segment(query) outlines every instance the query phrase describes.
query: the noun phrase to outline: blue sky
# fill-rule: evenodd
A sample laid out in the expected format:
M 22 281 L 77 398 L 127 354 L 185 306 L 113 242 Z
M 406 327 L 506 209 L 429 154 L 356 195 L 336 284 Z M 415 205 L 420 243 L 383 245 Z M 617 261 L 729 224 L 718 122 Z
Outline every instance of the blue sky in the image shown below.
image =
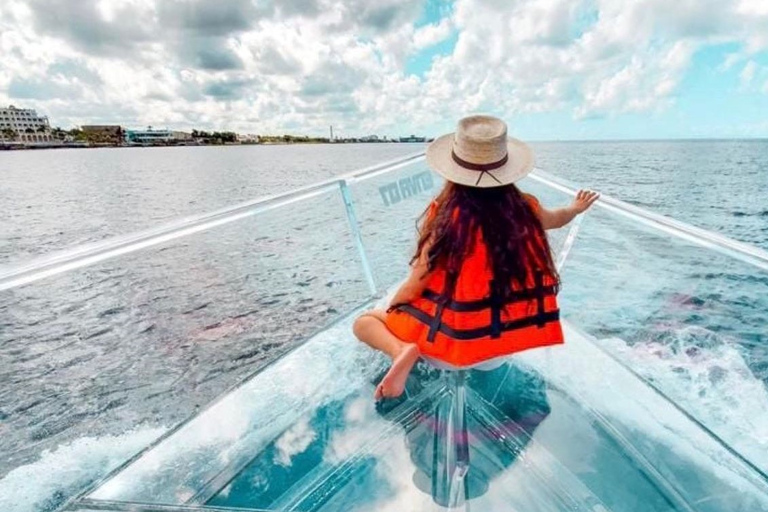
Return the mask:
M 406 74 L 412 74 L 421 77 L 428 71 L 435 56 L 442 55 L 449 55 L 454 51 L 458 36 L 458 31 L 451 28 L 449 36 L 445 39 L 431 46 L 424 48 L 410 56 L 406 61 L 404 70 Z M 435 0 L 428 0 L 424 5 L 421 14 L 414 24 L 415 28 L 421 28 L 440 23 L 440 21 L 449 17 L 453 7 L 452 3 Z
M 526 114 L 514 117 L 511 122 L 523 137 L 540 140 L 565 139 L 571 140 L 616 138 L 623 139 L 714 138 L 768 138 L 768 93 L 756 87 L 745 88 L 741 84 L 740 76 L 743 66 L 734 66 L 728 69 L 721 69 L 728 55 L 739 49 L 732 45 L 715 45 L 698 49 L 672 98 L 671 104 L 657 111 L 618 114 L 586 119 L 576 119 L 568 109 L 545 114 Z M 768 65 L 768 59 L 764 54 L 753 59 L 763 66 Z
M 743 58 L 733 64 L 728 64 L 728 60 L 747 54 L 743 43 L 713 41 L 703 42 L 693 54 L 669 103 L 665 108 L 637 113 L 620 113 L 583 118 L 573 116 L 573 106 L 553 110 L 549 112 L 522 113 L 507 119 L 518 136 L 531 140 L 635 139 L 768 137 L 768 52 L 764 49 L 750 54 L 748 59 Z M 451 55 L 455 50 L 459 32 L 453 29 L 449 37 L 410 56 L 406 63 L 405 72 L 422 78 L 428 72 L 435 57 Z M 435 24 L 450 14 L 450 4 L 436 0 L 429 0 L 415 26 Z M 584 29 L 597 21 L 598 11 L 592 10 L 582 13 L 580 22 L 573 25 L 574 36 L 582 34 Z M 741 75 L 749 61 L 754 62 L 759 74 L 746 85 Z
M 62 127 L 94 123 L 118 123 L 129 127 L 152 125 L 183 129 L 226 129 L 249 133 L 279 133 L 325 134 L 331 123 L 340 135 L 435 135 L 451 130 L 460 116 L 479 112 L 495 114 L 507 120 L 513 135 L 534 140 L 768 137 L 768 3 L 764 0 L 678 0 L 672 10 L 666 0 L 315 0 L 233 0 L 223 3 L 193 0 L 3 0 L 0 13 L 0 102 L 36 108 Z

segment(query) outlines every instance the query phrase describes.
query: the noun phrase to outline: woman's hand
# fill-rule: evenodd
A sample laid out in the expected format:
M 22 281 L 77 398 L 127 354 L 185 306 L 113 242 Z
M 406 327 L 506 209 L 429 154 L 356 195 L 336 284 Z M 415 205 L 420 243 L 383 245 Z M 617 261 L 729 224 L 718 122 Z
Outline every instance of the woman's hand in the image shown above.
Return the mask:
M 572 209 L 578 214 L 582 213 L 589 209 L 600 196 L 597 192 L 581 189 L 583 190 L 579 190 L 571 206 Z
M 600 196 L 597 192 L 586 190 L 579 190 L 573 202 L 568 207 L 549 210 L 540 206 L 538 213 L 544 229 L 557 229 L 563 227 L 572 221 L 577 215 L 582 213 L 589 209 Z

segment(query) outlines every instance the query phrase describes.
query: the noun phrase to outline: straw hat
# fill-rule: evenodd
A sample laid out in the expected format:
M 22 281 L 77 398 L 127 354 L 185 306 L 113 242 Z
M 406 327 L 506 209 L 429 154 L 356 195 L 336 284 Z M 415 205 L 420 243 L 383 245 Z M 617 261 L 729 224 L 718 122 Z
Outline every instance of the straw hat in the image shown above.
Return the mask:
M 456 132 L 441 136 L 429 145 L 426 152 L 427 163 L 435 171 L 451 182 L 464 185 L 483 188 L 496 187 L 513 183 L 525 177 L 534 167 L 534 159 L 532 149 L 521 141 L 507 136 L 507 126 L 501 119 L 484 115 L 477 115 L 460 119 Z

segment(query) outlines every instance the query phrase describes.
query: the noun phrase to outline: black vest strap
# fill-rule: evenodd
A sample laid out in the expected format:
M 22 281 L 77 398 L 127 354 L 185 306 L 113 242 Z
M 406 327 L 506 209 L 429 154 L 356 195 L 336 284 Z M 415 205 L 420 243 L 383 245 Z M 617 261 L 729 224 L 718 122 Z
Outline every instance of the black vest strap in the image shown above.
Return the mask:
M 534 287 L 515 291 L 504 302 L 492 280 L 489 284 L 490 292 L 488 297 L 474 301 L 457 301 L 450 299 L 454 292 L 457 276 L 451 273 L 446 277 L 445 288 L 442 293 L 427 289 L 423 291 L 422 297 L 437 304 L 435 315 L 431 315 L 409 304 L 396 305 L 392 307 L 412 316 L 429 327 L 426 341 L 433 342 L 438 332 L 457 340 L 468 341 L 488 336 L 494 339 L 500 338 L 503 332 L 534 326 L 542 329 L 547 323 L 559 321 L 559 310 L 545 312 L 545 297 L 556 293 L 556 286 L 543 286 L 543 272 L 537 271 L 534 275 Z M 442 316 L 445 308 L 458 312 L 477 312 L 490 308 L 491 320 L 488 326 L 471 329 L 457 330 L 442 324 Z M 501 322 L 501 313 L 507 304 L 536 300 L 536 311 L 534 315 L 506 322 Z
M 440 301 L 437 305 L 436 313 L 434 317 L 430 317 L 430 321 L 428 322 L 429 328 L 427 339 L 430 343 L 434 342 L 437 333 L 440 329 L 443 310 L 445 306 L 445 301 Z
M 473 329 L 453 329 L 440 322 L 437 330 L 449 337 L 459 341 L 471 341 L 491 335 L 491 326 L 487 326 Z M 526 317 L 507 322 L 501 323 L 501 332 L 515 330 L 538 325 L 539 318 L 536 316 Z M 405 304 L 398 307 L 398 310 L 405 312 L 424 324 L 431 326 L 434 320 L 433 316 L 409 304 Z M 559 310 L 544 313 L 541 317 L 545 324 L 559 321 Z M 434 338 L 430 341 L 434 342 Z
M 455 274 L 448 273 L 445 282 L 445 287 L 442 294 L 438 298 L 436 302 L 437 306 L 435 315 L 431 319 L 429 323 L 429 329 L 427 337 L 427 341 L 434 342 L 437 333 L 441 326 L 443 310 L 450 299 L 455 287 L 455 283 L 457 278 Z
M 500 338 L 502 333 L 501 314 L 503 303 L 502 299 L 495 284 L 495 281 L 491 280 L 489 284 L 489 287 L 491 291 L 490 300 L 490 307 L 491 317 L 490 332 L 491 338 Z
M 539 327 L 543 327 L 546 322 L 544 315 L 545 312 L 544 307 L 544 300 L 545 296 L 543 284 L 543 274 L 540 270 L 535 273 L 535 289 L 537 304 L 536 325 Z

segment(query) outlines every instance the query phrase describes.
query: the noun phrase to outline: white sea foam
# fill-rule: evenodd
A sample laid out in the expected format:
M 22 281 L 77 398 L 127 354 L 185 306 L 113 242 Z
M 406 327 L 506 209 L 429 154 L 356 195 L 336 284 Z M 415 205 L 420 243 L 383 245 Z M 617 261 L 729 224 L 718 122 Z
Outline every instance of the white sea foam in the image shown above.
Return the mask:
M 119 465 L 161 435 L 166 429 L 161 427 L 151 427 L 132 430 L 121 435 L 111 435 L 99 437 L 84 437 L 59 446 L 55 449 L 42 452 L 38 460 L 32 463 L 12 469 L 0 482 L 0 510 L 4 512 L 36 512 L 53 510 L 66 499 Z
M 571 326 L 565 323 L 566 346 L 523 353 L 517 359 L 545 372 L 548 380 L 566 391 L 584 405 L 606 417 L 614 425 L 626 425 L 630 430 L 623 431 L 632 439 L 634 430 L 653 438 L 679 457 L 714 475 L 715 480 L 768 505 L 765 484 L 703 431 L 679 412 L 668 402 L 657 396 L 619 365 L 613 363 Z M 722 435 L 724 440 L 760 466 L 765 459 L 764 453 L 758 453 L 754 435 L 740 438 L 737 426 L 744 416 L 750 416 L 760 430 L 766 426 L 745 404 L 766 403 L 765 390 L 753 384 L 756 379 L 745 369 L 746 365 L 733 348 L 725 345 L 713 352 L 697 343 L 697 350 L 682 351 L 685 356 L 672 355 L 671 349 L 661 345 L 627 345 L 623 340 L 598 340 L 634 370 L 653 377 L 658 386 L 663 388 L 672 399 L 690 413 L 695 413 L 693 404 L 697 404 L 700 421 Z M 689 370 L 704 374 L 716 365 L 726 367 L 732 388 L 715 388 L 702 382 L 699 390 L 677 368 L 697 352 L 699 361 L 689 363 Z M 720 424 L 706 415 L 711 411 L 727 407 L 735 393 L 741 393 L 743 404 L 735 406 L 729 415 L 724 415 Z M 690 403 L 681 403 L 677 396 L 685 397 Z M 698 395 L 703 389 L 705 398 Z
M 619 339 L 600 340 L 602 345 L 637 372 L 654 383 L 656 387 L 755 464 L 764 469 L 768 469 L 768 393 L 764 383 L 754 375 L 739 350 L 717 334 L 702 328 L 686 327 L 672 332 L 661 342 L 652 342 L 630 345 Z

